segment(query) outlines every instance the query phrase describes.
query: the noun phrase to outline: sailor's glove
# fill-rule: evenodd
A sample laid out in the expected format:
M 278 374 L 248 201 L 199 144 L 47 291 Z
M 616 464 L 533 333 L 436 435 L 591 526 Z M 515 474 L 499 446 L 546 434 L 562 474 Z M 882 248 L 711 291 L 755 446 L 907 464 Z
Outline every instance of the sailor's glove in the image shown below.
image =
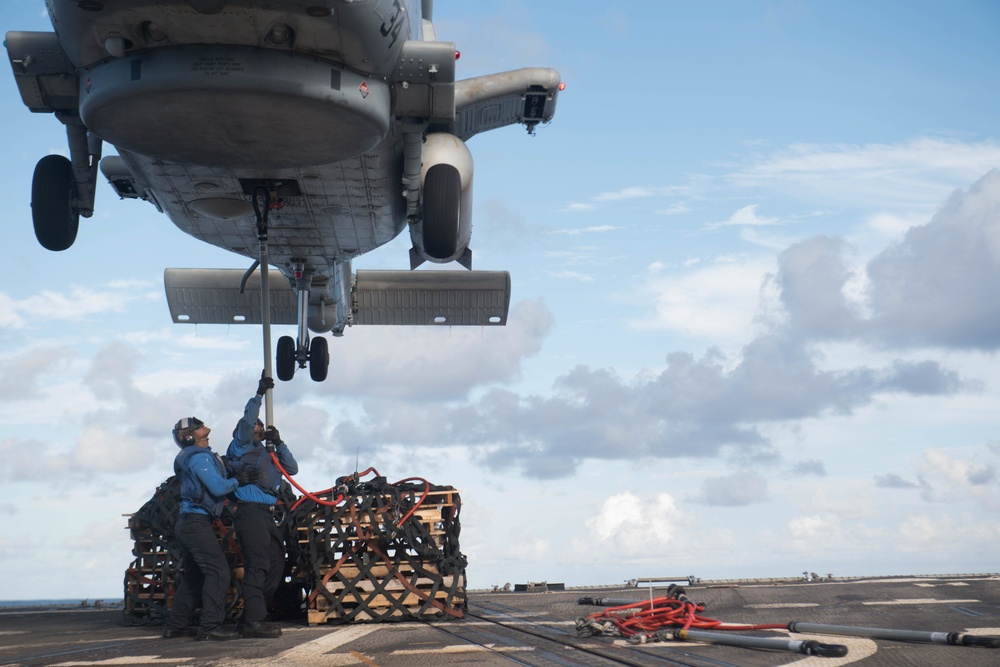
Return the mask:
M 241 486 L 245 486 L 253 484 L 259 478 L 259 470 L 256 468 L 247 466 L 237 471 L 235 476 Z
M 281 444 L 281 439 L 280 434 L 277 428 L 269 425 L 265 431 L 265 446 L 268 452 L 274 452 L 277 446 Z
M 265 376 L 263 370 L 259 382 L 256 394 L 259 396 L 263 396 L 268 389 L 274 389 L 274 380 L 270 377 Z

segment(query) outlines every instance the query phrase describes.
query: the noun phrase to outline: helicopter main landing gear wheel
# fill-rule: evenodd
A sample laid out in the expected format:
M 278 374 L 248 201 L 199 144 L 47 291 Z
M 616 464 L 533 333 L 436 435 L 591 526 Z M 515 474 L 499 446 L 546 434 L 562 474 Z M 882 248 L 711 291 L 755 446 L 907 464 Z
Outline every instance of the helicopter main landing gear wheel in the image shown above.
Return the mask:
M 66 157 L 59 155 L 48 155 L 39 160 L 33 173 L 31 203 L 33 224 L 36 237 L 40 244 L 48 250 L 59 251 L 68 249 L 74 242 L 77 236 L 79 221 L 79 212 L 76 202 L 77 195 L 72 163 Z
M 439 164 L 432 167 L 426 172 L 424 190 L 424 210 L 423 235 L 425 251 L 431 256 L 440 259 L 449 258 L 457 252 L 459 244 L 461 200 L 461 176 L 455 167 L 445 164 Z
M 327 377 L 329 362 L 328 342 L 326 338 L 319 336 L 311 340 L 309 355 L 309 364 L 310 376 L 313 381 L 320 382 L 324 381 Z
M 276 371 L 278 379 L 282 381 L 290 381 L 294 376 L 296 364 L 296 348 L 295 339 L 289 336 L 283 336 L 278 339 L 276 351 Z
M 330 357 L 327 338 L 319 336 L 310 341 L 308 353 L 300 355 L 294 338 L 290 336 L 283 336 L 278 339 L 276 351 L 276 373 L 279 380 L 288 381 L 293 378 L 297 365 L 303 369 L 308 361 L 310 376 L 313 381 L 322 382 L 327 378 Z

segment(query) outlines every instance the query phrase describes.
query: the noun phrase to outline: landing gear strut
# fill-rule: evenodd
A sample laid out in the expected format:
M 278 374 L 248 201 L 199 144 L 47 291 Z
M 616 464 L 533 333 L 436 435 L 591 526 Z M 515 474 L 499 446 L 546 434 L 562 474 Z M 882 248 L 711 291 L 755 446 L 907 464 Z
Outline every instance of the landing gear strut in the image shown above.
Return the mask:
M 277 376 L 279 380 L 286 381 L 291 380 L 297 367 L 304 368 L 308 365 L 311 379 L 318 382 L 326 380 L 328 372 L 329 360 L 328 341 L 322 336 L 310 339 L 307 321 L 311 283 L 311 275 L 306 272 L 302 263 L 295 263 L 296 288 L 298 296 L 298 340 L 288 336 L 279 337 L 276 353 Z
M 329 358 L 327 340 L 320 336 L 310 341 L 308 323 L 309 296 L 312 279 L 311 273 L 306 270 L 304 261 L 294 261 L 294 271 L 298 301 L 298 339 L 287 336 L 280 337 L 275 351 L 276 373 L 279 380 L 290 381 L 293 377 L 297 366 L 304 369 L 308 363 L 311 378 L 317 382 L 325 380 L 328 374 Z M 269 291 L 266 281 L 269 268 L 267 261 L 267 221 L 272 199 L 271 190 L 262 186 L 253 191 L 252 202 L 257 221 L 260 258 L 249 270 L 243 281 L 259 266 L 261 267 L 262 307 L 264 326 L 265 369 L 270 366 L 270 322 Z M 260 202 L 263 198 L 263 208 Z

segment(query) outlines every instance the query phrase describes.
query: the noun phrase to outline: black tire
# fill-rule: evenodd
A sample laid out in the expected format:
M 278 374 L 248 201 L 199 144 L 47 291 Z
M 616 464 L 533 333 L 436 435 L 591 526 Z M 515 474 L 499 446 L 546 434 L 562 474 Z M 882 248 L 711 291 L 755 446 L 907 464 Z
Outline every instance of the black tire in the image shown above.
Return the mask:
M 320 382 L 324 381 L 327 377 L 330 358 L 328 348 L 328 342 L 326 338 L 322 336 L 318 336 L 311 340 L 309 356 L 309 364 L 310 376 L 313 381 Z
M 71 247 L 77 236 L 79 221 L 79 212 L 76 205 L 76 186 L 71 161 L 62 155 L 48 155 L 39 160 L 33 173 L 31 199 L 32 217 L 36 238 L 42 246 L 51 251 L 62 251 Z
M 282 381 L 290 381 L 294 376 L 296 365 L 296 343 L 295 339 L 289 336 L 283 336 L 278 339 L 276 351 L 276 370 L 278 379 Z
M 439 164 L 431 167 L 426 173 L 424 183 L 423 243 L 425 252 L 432 257 L 439 259 L 446 259 L 457 254 L 460 227 L 461 193 L 461 181 L 459 172 L 455 167 L 445 164 Z

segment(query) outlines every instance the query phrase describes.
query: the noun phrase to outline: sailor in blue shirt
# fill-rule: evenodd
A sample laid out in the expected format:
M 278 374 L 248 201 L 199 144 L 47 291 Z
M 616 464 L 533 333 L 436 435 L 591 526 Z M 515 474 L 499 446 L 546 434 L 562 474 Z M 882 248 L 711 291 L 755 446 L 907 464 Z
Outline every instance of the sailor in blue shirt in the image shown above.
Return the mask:
M 244 606 L 243 619 L 238 631 L 245 637 L 275 638 L 281 635 L 280 627 L 265 622 L 267 606 L 277 589 L 284 572 L 286 551 L 284 542 L 275 522 L 275 508 L 282 479 L 279 471 L 272 458 L 272 452 L 289 475 L 298 474 L 298 465 L 289 449 L 274 426 L 266 428 L 258 417 L 263 395 L 274 386 L 274 380 L 262 374 L 256 393 L 247 403 L 242 417 L 233 432 L 233 439 L 227 450 L 227 458 L 242 480 L 234 495 L 239 503 L 234 523 L 244 559 L 244 573 L 243 586 Z
M 182 554 L 182 573 L 163 634 L 167 638 L 195 635 L 197 639 L 223 640 L 238 639 L 240 634 L 222 629 L 225 614 L 226 599 L 231 577 L 230 568 L 222 547 L 213 528 L 213 523 L 221 514 L 225 496 L 237 488 L 240 481 L 227 478 L 224 463 L 210 448 L 209 440 L 210 428 L 197 418 L 189 417 L 178 421 L 173 430 L 174 440 L 181 449 L 174 462 L 174 472 L 180 484 L 181 500 L 175 532 Z M 199 626 L 195 628 L 191 624 L 198 606 L 202 608 Z

